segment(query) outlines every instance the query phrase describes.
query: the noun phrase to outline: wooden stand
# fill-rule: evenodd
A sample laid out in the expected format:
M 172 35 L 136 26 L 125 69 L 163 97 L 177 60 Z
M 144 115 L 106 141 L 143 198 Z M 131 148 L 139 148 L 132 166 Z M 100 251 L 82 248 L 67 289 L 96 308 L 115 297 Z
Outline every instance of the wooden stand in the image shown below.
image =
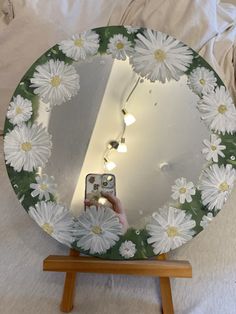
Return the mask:
M 192 267 L 188 261 L 174 261 L 166 260 L 166 255 L 162 254 L 155 259 L 145 260 L 124 261 L 104 260 L 97 258 L 81 256 L 78 251 L 70 250 L 70 256 L 59 256 L 51 255 L 46 258 L 43 263 L 43 270 L 47 271 L 66 272 L 63 294 L 60 308 L 62 312 L 69 313 L 73 308 L 74 293 L 75 291 L 76 276 L 77 272 L 84 273 L 102 273 L 135 275 L 148 276 L 156 276 L 160 277 L 160 285 L 163 314 L 174 314 L 170 282 L 170 277 L 188 278 L 192 278 Z

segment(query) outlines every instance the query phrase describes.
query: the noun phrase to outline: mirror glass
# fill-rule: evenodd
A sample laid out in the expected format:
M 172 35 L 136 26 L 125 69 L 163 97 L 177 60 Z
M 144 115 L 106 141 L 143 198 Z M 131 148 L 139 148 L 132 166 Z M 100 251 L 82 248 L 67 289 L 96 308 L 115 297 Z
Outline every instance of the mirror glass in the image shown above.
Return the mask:
M 76 216 L 84 210 L 85 186 L 85 179 L 88 174 L 93 173 L 97 174 L 108 173 L 114 174 L 116 179 L 116 195 L 123 203 L 130 226 L 143 226 L 146 217 L 170 201 L 171 187 L 176 179 L 182 176 L 196 184 L 205 161 L 204 155 L 201 153 L 203 140 L 209 137 L 210 132 L 200 117 L 197 107 L 198 96 L 187 86 L 187 76 L 183 75 L 179 81 L 171 81 L 164 84 L 143 79 L 140 83 L 138 75 L 134 73 L 128 59 L 126 61 L 114 60 L 108 55 L 95 57 L 88 63 L 75 64 L 77 71 L 80 75 L 81 84 L 79 93 L 64 105 L 54 107 L 51 111 L 46 111 L 47 106 L 43 102 L 37 120 L 47 128 L 53 139 L 52 155 L 45 169 L 46 173 L 54 176 L 58 187 L 58 194 L 60 201 L 66 204 Z M 126 139 L 127 152 L 118 152 L 115 148 L 106 154 L 109 143 L 113 141 L 120 141 L 121 137 Z M 121 111 L 125 104 L 126 111 L 132 113 L 136 120 L 132 125 L 126 127 L 124 133 L 124 116 Z M 109 171 L 104 166 L 104 156 L 116 164 L 115 168 Z M 126 101 L 134 86 L 134 90 L 128 101 Z
M 4 132 L 4 150 L 7 171 L 16 194 L 25 209 L 41 228 L 58 241 L 84 253 L 111 259 L 143 259 L 175 249 L 190 240 L 205 228 L 223 207 L 233 188 L 235 179 L 236 158 L 235 154 L 236 110 L 231 97 L 220 78 L 205 60 L 179 40 L 157 31 L 127 26 L 113 26 L 95 29 L 74 35 L 51 48 L 30 67 L 15 90 L 7 111 Z

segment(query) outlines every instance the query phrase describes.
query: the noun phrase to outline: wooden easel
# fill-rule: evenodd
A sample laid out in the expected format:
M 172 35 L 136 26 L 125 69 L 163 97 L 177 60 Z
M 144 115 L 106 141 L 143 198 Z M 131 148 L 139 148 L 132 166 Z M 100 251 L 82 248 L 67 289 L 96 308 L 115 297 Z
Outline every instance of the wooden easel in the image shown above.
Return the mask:
M 163 314 L 174 314 L 170 282 L 170 277 L 188 278 L 192 278 L 192 267 L 188 261 L 173 261 L 167 260 L 165 254 L 160 255 L 156 259 L 144 260 L 123 261 L 107 260 L 103 260 L 98 258 L 81 256 L 78 251 L 71 250 L 69 256 L 65 256 L 49 255 L 43 262 L 43 270 L 47 271 L 66 272 L 63 294 L 60 307 L 62 312 L 69 313 L 73 308 L 74 293 L 75 291 L 76 276 L 77 272 L 84 273 L 89 273 L 124 274 L 131 275 L 154 276 L 160 277 L 160 285 Z

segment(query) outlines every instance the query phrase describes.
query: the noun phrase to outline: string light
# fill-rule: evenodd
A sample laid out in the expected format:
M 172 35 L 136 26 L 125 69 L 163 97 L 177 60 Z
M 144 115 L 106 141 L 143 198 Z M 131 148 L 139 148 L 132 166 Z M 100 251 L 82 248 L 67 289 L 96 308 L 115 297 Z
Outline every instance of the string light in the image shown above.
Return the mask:
M 111 141 L 110 140 L 108 147 L 109 150 L 113 149 L 117 149 L 119 145 L 119 142 L 115 140 Z
M 132 125 L 136 120 L 136 118 L 132 114 L 127 112 L 127 111 L 124 106 L 122 109 L 122 112 L 124 116 L 124 121 L 126 126 Z M 134 85 L 127 98 L 126 99 L 125 103 L 127 104 L 128 103 L 130 98 L 137 87 L 140 81 L 140 77 L 139 77 Z
M 118 152 L 121 153 L 126 153 L 127 151 L 127 147 L 125 143 L 125 138 L 123 138 L 125 137 L 121 138 L 121 140 L 117 149 Z
M 126 109 L 122 109 L 122 113 L 124 114 L 124 121 L 127 126 L 129 126 L 133 124 L 136 120 L 136 118 L 130 113 L 128 113 Z
M 124 134 L 125 136 L 126 126 L 132 125 L 136 120 L 136 119 L 133 114 L 129 113 L 125 108 L 131 96 L 135 90 L 138 85 L 139 81 L 141 84 L 142 82 L 139 77 L 133 87 L 125 101 L 125 103 L 126 104 L 122 103 L 121 108 L 121 112 L 123 115 L 123 130 L 118 139 L 110 141 L 105 151 L 104 156 L 104 168 L 109 171 L 114 170 L 112 169 L 116 168 L 116 164 L 112 161 L 108 159 L 108 158 L 110 154 L 113 149 L 120 153 L 126 153 L 127 151 L 127 146 L 125 143 L 125 139 Z
M 109 142 L 108 146 L 108 150 L 114 149 L 118 151 L 119 153 L 123 153 L 127 152 L 127 147 L 125 143 L 125 139 L 123 136 L 120 141 L 121 142 L 116 141 L 116 140 Z
M 114 170 L 112 169 L 116 168 L 116 164 L 112 161 L 111 161 L 106 158 L 104 158 L 104 167 L 109 171 Z

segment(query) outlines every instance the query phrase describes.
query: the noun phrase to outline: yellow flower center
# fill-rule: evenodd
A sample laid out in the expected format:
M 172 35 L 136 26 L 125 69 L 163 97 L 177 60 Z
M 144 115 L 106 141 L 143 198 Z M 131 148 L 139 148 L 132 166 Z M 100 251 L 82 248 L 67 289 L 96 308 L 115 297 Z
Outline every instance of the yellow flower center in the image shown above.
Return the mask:
M 187 192 L 185 191 L 187 191 L 185 187 L 181 187 L 179 190 L 179 193 L 183 194 Z
M 223 104 L 221 104 L 220 106 L 219 104 L 218 111 L 219 113 L 224 114 L 227 110 L 227 106 Z
M 61 79 L 58 75 L 54 75 L 56 76 L 52 77 L 51 82 L 50 82 L 53 87 L 58 87 L 61 83 Z
M 41 184 L 40 187 L 41 190 L 46 191 L 48 189 L 48 185 L 46 184 Z
M 165 57 L 166 59 L 166 54 L 163 50 L 159 49 L 158 49 L 154 52 L 154 56 L 157 61 L 162 61 L 160 62 L 164 61 Z
M 171 237 L 172 238 L 178 235 L 178 229 L 177 228 L 173 226 L 169 226 L 167 230 L 166 230 L 168 237 Z
M 78 47 L 83 47 L 84 42 L 81 38 L 79 39 L 74 40 L 74 45 Z
M 32 144 L 29 142 L 25 142 L 21 144 L 21 149 L 26 152 L 30 151 L 32 148 Z
M 42 229 L 50 235 L 52 235 L 52 234 L 54 231 L 53 226 L 48 223 L 44 223 L 41 227 L 42 227 Z
M 219 186 L 219 190 L 223 192 L 230 190 L 229 189 L 229 184 L 228 186 L 227 182 L 223 181 L 225 182 L 222 182 Z
M 15 110 L 15 111 L 17 115 L 22 113 L 22 108 L 18 106 L 17 106 Z
M 214 145 L 211 145 L 211 150 L 214 151 L 218 148 Z
M 205 83 L 206 83 L 204 79 L 200 79 L 199 81 L 201 85 L 205 85 Z
M 119 49 L 119 50 L 124 48 L 124 44 L 122 42 L 118 42 L 116 45 L 116 48 Z
M 91 230 L 93 233 L 98 235 L 102 233 L 102 230 L 100 226 L 96 225 L 94 225 Z

